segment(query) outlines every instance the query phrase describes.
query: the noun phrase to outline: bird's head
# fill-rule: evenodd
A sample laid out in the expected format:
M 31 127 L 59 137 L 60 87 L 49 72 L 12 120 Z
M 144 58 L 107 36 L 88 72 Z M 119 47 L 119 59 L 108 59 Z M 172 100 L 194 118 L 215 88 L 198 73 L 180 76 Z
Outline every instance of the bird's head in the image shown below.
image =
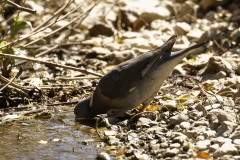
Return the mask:
M 91 110 L 90 106 L 91 100 L 91 96 L 89 97 L 84 99 L 77 103 L 77 104 L 74 109 L 74 112 L 76 116 L 76 118 L 90 118 L 90 108 Z

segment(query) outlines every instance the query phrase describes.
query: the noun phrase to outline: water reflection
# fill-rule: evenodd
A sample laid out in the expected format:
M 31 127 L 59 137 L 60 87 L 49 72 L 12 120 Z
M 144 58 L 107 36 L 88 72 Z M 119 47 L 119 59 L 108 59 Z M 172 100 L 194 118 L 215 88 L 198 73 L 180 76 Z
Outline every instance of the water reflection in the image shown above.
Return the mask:
M 98 152 L 102 151 L 101 143 L 97 142 L 93 142 L 86 144 L 88 145 L 82 143 L 83 141 L 91 139 L 95 141 L 99 140 L 95 133 L 91 133 L 95 135 L 91 137 L 89 131 L 93 132 L 94 129 L 88 126 L 79 124 L 79 122 L 75 122 L 73 113 L 69 112 L 68 114 L 64 113 L 64 118 L 54 118 L 50 120 L 38 120 L 34 119 L 26 122 L 18 123 L 13 124 L 15 125 L 0 126 L 0 151 L 1 159 L 53 159 L 95 159 Z

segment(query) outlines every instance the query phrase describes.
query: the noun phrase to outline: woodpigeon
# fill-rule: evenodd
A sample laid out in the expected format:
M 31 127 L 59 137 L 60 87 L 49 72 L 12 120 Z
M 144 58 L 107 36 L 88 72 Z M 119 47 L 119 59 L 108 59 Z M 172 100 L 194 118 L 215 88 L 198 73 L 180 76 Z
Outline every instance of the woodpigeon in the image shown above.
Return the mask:
M 111 110 L 119 110 L 124 112 L 128 110 L 132 109 L 136 107 L 140 104 L 145 108 L 149 105 L 165 80 L 169 75 L 177 64 L 186 56 L 194 50 L 202 46 L 208 42 L 203 42 L 179 51 L 171 52 L 173 46 L 176 40 L 177 36 L 175 35 L 168 39 L 168 41 L 161 46 L 151 51 L 149 51 L 141 55 L 124 62 L 118 65 L 101 78 L 92 96 L 82 100 L 75 106 L 74 112 L 77 118 L 91 118 L 99 114 L 104 114 Z

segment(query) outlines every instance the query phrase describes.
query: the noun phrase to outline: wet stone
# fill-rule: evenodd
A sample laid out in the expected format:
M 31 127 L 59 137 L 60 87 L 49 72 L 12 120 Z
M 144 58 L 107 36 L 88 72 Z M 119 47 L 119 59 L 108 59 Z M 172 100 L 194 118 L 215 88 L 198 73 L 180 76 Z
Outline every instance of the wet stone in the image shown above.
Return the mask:
M 102 152 L 98 154 L 97 158 L 100 160 L 111 160 L 110 156 L 108 156 L 110 155 L 105 152 Z

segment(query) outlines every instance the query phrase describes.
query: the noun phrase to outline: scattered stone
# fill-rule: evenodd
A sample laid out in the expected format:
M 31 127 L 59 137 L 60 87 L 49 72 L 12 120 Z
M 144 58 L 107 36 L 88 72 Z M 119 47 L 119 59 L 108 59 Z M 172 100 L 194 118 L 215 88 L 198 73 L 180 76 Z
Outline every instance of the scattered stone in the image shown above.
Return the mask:
M 177 22 L 174 28 L 176 34 L 179 35 L 184 35 L 190 31 L 191 27 L 190 25 L 184 22 Z
M 180 148 L 181 146 L 182 145 L 178 143 L 174 143 L 170 145 L 170 148 Z
M 218 127 L 217 132 L 217 136 L 229 137 L 230 135 L 233 131 L 238 125 L 232 122 L 228 121 L 223 121 L 223 123 Z
M 169 157 L 174 157 L 175 156 L 179 153 L 179 149 L 175 148 L 171 149 L 167 149 L 165 153 L 163 153 L 163 156 L 164 158 Z
M 150 120 L 152 119 L 142 117 L 138 119 L 140 120 L 137 121 L 136 127 L 138 128 L 139 127 L 149 127 L 159 124 L 157 122 Z
M 102 160 L 111 160 L 111 159 L 109 155 L 110 154 L 108 154 L 105 152 L 100 152 L 97 157 L 97 159 Z
M 149 24 L 153 21 L 157 19 L 167 19 L 171 14 L 171 13 L 167 8 L 159 7 L 154 8 L 146 7 L 144 12 L 141 14 L 139 18 L 144 20 L 144 21 L 149 23 Z
M 197 142 L 195 148 L 200 151 L 206 150 L 211 144 L 211 141 L 209 140 L 201 140 Z
M 188 121 L 188 116 L 184 114 L 181 114 L 174 116 L 170 118 L 170 124 L 173 125 L 180 124 L 181 122 Z
M 205 131 L 202 133 L 204 137 L 209 139 L 210 138 L 216 137 L 216 131 L 212 130 L 207 130 L 209 131 Z
M 209 145 L 209 149 L 210 153 L 212 153 L 216 151 L 219 147 L 219 144 L 214 144 L 210 146 Z
M 232 144 L 233 143 L 227 142 L 225 143 L 213 153 L 213 156 L 216 157 L 220 157 L 226 155 L 237 155 L 238 153 L 238 149 Z
M 191 125 L 189 122 L 181 122 L 180 125 L 181 128 L 184 129 L 190 129 Z
M 197 137 L 198 134 L 197 134 L 196 130 L 187 130 L 183 132 L 188 138 L 192 138 Z

